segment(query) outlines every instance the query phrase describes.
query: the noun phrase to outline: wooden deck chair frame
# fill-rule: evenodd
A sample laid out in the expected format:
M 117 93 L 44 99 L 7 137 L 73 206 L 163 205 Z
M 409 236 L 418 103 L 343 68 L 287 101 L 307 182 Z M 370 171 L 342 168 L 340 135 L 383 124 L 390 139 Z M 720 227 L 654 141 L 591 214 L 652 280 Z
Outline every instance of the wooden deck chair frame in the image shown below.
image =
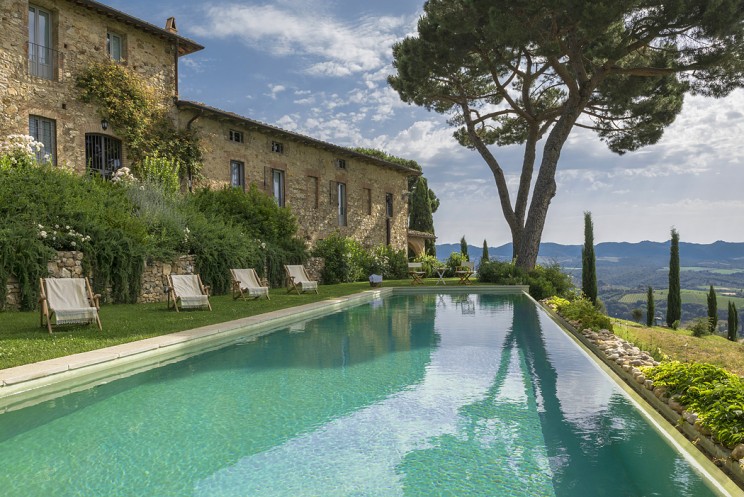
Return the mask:
M 171 298 L 175 309 L 179 313 L 178 301 L 180 297 L 176 295 L 172 278 L 173 275 L 169 274 L 167 278 L 168 282 L 167 296 L 168 302 L 167 300 L 168 310 L 171 306 Z M 201 279 L 199 273 L 195 275 L 203 295 L 207 296 L 207 306 L 210 311 L 212 311 L 211 302 L 210 304 L 209 298 L 210 294 L 209 293 L 210 288 L 208 285 L 204 285 Z
M 412 279 L 411 285 L 423 284 L 423 277 L 427 274 L 423 269 L 423 265 L 420 261 L 416 263 L 408 263 L 408 274 Z
M 40 326 L 42 327 L 46 326 L 50 335 L 53 333 L 51 322 L 55 312 L 49 308 L 46 288 L 44 283 L 47 278 L 40 278 L 39 282 L 40 284 L 39 302 L 40 314 Z M 100 304 L 100 294 L 93 294 L 88 277 L 84 278 L 87 295 L 91 306 L 96 308 L 96 313 L 95 320 L 98 327 L 102 332 L 102 324 L 99 316 Z
M 463 262 L 463 264 L 459 266 L 455 272 L 455 275 L 459 277 L 458 284 L 469 285 L 473 283 L 470 280 L 470 278 L 474 273 L 474 262 Z
M 287 293 L 291 293 L 292 291 L 296 291 L 298 295 L 306 291 L 302 282 L 295 282 L 295 278 L 291 274 L 289 267 L 292 266 L 301 268 L 305 281 L 312 282 L 309 277 L 303 265 L 284 265 L 286 274 L 287 282 Z M 314 289 L 316 294 L 320 294 L 317 287 L 317 281 Z
M 261 297 L 261 294 L 251 296 L 248 292 L 244 292 L 240 281 L 235 273 L 236 269 L 230 269 L 231 275 L 233 280 L 232 283 L 232 294 L 234 300 L 241 298 L 246 301 L 248 296 L 253 299 L 257 299 Z M 252 272 L 257 283 L 261 281 L 257 273 L 254 268 L 248 268 L 245 270 Z M 271 300 L 270 299 L 268 290 L 265 294 L 267 300 Z

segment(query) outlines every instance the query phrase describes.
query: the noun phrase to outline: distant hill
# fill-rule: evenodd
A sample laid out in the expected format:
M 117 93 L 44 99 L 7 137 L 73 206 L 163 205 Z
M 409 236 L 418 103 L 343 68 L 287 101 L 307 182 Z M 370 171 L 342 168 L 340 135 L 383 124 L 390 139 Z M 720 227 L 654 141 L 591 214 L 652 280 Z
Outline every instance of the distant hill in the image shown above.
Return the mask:
M 618 242 L 608 242 L 596 244 L 595 249 L 598 265 L 629 265 L 659 267 L 668 266 L 670 246 L 670 241 L 660 242 L 643 241 L 638 243 Z M 700 244 L 680 242 L 680 261 L 682 266 L 729 267 L 744 267 L 744 243 L 718 241 L 710 244 Z M 558 262 L 561 266 L 574 266 L 581 263 L 581 245 L 565 245 L 549 242 L 540 244 L 539 261 L 544 263 L 554 261 Z M 496 247 L 488 247 L 489 258 L 509 261 L 512 257 L 512 243 Z M 436 245 L 438 259 L 446 260 L 452 252 L 460 252 L 460 243 Z M 472 260 L 479 262 L 483 248 L 468 245 L 468 252 Z
M 599 295 L 609 315 L 630 319 L 634 308 L 645 308 L 646 289 L 650 286 L 656 290 L 667 288 L 670 242 L 656 242 L 644 241 L 636 243 L 618 242 L 600 243 L 595 246 Z M 744 298 L 744 244 L 719 241 L 711 244 L 699 244 L 680 242 L 681 288 L 690 295 L 697 291 L 697 300 L 683 301 L 683 323 L 706 314 L 708 308 L 697 301 L 704 301 L 709 285 L 713 285 L 719 293 L 719 319 L 726 321 L 724 298 Z M 538 263 L 545 264 L 556 262 L 580 285 L 581 271 L 581 246 L 542 243 L 539 250 Z M 509 261 L 512 257 L 512 244 L 507 244 L 489 249 L 489 258 Z M 446 260 L 452 252 L 460 252 L 460 243 L 436 245 L 439 260 Z M 468 254 L 478 265 L 482 254 L 482 248 L 468 245 Z M 666 301 L 656 302 L 657 319 L 661 322 L 666 310 Z

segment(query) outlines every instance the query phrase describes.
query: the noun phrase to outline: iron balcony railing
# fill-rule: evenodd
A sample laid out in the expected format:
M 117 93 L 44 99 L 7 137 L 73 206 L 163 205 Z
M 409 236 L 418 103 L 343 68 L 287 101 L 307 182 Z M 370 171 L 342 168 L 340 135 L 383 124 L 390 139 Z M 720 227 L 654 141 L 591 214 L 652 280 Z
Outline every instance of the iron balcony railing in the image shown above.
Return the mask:
M 29 62 L 29 73 L 30 75 L 50 80 L 56 80 L 58 71 L 60 55 L 58 51 L 48 47 L 29 42 L 28 58 Z

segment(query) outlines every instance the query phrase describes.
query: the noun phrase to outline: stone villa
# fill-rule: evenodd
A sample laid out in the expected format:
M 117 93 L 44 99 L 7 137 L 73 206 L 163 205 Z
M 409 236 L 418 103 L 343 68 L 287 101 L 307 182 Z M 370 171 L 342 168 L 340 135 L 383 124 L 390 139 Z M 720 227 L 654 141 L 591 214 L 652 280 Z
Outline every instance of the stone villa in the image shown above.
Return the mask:
M 95 1 L 84 0 L 1 0 L 0 12 L 0 135 L 29 134 L 45 145 L 41 154 L 48 155 L 55 164 L 65 164 L 82 174 L 95 173 L 108 177 L 117 169 L 128 164 L 127 146 L 92 105 L 80 102 L 75 84 L 76 77 L 89 63 L 111 59 L 133 70 L 162 97 L 177 127 L 198 129 L 204 158 L 203 176 L 208 185 L 232 185 L 246 190 L 253 183 L 273 197 L 279 205 L 291 208 L 298 220 L 302 235 L 310 244 L 336 231 L 370 246 L 386 243 L 397 249 L 419 248 L 422 234 L 407 231 L 407 177 L 420 174 L 415 170 L 309 137 L 288 131 L 200 103 L 179 99 L 178 82 L 179 58 L 204 49 L 201 45 L 178 34 L 175 19 L 171 18 L 160 28 Z

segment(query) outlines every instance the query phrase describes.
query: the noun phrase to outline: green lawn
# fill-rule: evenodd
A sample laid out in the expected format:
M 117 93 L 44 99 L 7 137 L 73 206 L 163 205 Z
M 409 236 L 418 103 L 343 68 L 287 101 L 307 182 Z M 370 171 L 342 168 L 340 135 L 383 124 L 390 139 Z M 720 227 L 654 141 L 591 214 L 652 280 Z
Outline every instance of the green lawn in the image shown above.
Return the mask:
M 614 334 L 634 344 L 650 353 L 659 360 L 663 355 L 670 359 L 685 362 L 703 362 L 716 365 L 740 376 L 744 376 L 744 344 L 737 342 L 732 342 L 719 335 L 710 335 L 702 337 L 693 337 L 690 331 L 682 329 L 676 330 L 663 327 L 648 327 L 632 322 L 621 320 L 613 320 Z
M 195 310 L 176 313 L 173 309 L 168 310 L 165 303 L 103 305 L 100 311 L 100 317 L 103 324 L 103 332 L 94 326 L 71 326 L 61 327 L 51 335 L 39 325 L 39 312 L 0 312 L 0 369 L 16 366 L 157 336 L 216 323 L 228 321 L 304 304 L 347 295 L 370 289 L 369 282 L 359 282 L 334 285 L 320 285 L 318 294 L 287 294 L 285 289 L 270 289 L 271 300 L 234 300 L 228 295 L 211 297 L 213 311 Z M 383 286 L 410 286 L 410 280 L 385 280 Z M 425 285 L 435 285 L 436 279 L 430 278 L 425 280 Z M 445 279 L 449 285 L 456 285 L 457 278 Z
M 681 289 L 682 304 L 695 304 L 707 306 L 707 300 L 708 290 L 699 290 Z M 733 301 L 738 308 L 743 308 L 744 304 L 744 298 L 740 297 L 730 297 L 717 294 L 717 304 L 719 309 L 726 309 L 729 301 Z M 628 304 L 645 303 L 647 299 L 646 291 L 641 293 L 633 293 L 627 294 L 620 298 L 619 302 Z M 653 290 L 654 301 L 667 301 L 668 290 Z

